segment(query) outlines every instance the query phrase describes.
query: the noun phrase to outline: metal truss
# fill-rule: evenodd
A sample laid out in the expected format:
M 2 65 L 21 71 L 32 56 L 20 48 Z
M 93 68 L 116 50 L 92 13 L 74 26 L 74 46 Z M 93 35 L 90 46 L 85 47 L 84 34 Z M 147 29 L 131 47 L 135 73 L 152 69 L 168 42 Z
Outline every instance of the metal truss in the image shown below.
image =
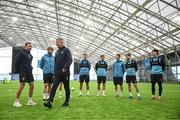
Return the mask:
M 90 61 L 95 64 L 101 54 L 105 54 L 108 62 L 112 64 L 115 53 L 119 53 L 124 54 L 128 52 L 131 52 L 134 58 L 142 58 L 142 56 L 148 56 L 151 50 L 155 48 L 166 54 L 170 51 L 174 51 L 175 52 L 179 50 L 178 46 L 180 43 L 180 21 L 174 20 L 179 16 L 180 19 L 180 2 L 177 0 L 0 0 L 0 47 L 11 46 L 20 46 L 27 41 L 32 41 L 35 47 L 45 49 L 49 46 L 55 47 L 54 42 L 56 37 L 60 36 L 60 37 L 64 38 L 66 44 L 71 50 L 75 58 L 80 60 L 82 53 L 87 53 Z

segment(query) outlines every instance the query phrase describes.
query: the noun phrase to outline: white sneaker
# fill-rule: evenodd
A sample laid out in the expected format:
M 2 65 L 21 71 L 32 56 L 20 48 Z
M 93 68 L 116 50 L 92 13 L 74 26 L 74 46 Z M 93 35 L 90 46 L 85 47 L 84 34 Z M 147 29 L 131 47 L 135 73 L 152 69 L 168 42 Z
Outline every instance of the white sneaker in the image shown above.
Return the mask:
M 107 95 L 103 94 L 104 97 Z
M 38 103 L 33 102 L 32 100 L 28 100 L 27 105 L 30 106 L 34 106 Z
M 115 93 L 115 97 L 119 97 L 118 93 Z
M 82 95 L 82 93 L 78 93 L 80 94 L 77 96 L 81 97 Z
M 90 93 L 88 91 L 86 95 L 89 96 L 90 96 Z
M 17 108 L 22 106 L 22 105 L 19 101 L 15 101 L 13 105 L 14 107 L 18 107 Z
M 97 96 L 100 96 L 100 94 L 97 94 Z

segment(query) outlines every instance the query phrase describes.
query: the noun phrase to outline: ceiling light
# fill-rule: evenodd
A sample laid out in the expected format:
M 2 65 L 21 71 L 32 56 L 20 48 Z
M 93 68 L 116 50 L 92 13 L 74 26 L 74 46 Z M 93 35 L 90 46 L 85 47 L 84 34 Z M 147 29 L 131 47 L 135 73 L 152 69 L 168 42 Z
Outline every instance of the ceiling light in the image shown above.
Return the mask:
M 79 46 L 76 46 L 76 49 L 79 49 Z
M 29 35 L 30 35 L 30 32 L 26 31 L 24 31 L 24 34 Z
M 82 36 L 81 35 L 80 40 L 83 40 L 85 38 Z
M 46 25 L 46 28 L 49 29 L 51 27 L 48 25 Z
M 92 24 L 92 20 L 88 19 L 87 18 L 86 23 L 87 25 L 91 25 Z
M 12 21 L 15 22 L 19 21 L 18 20 L 18 18 L 16 17 L 12 17 Z
M 21 44 L 18 44 L 18 46 L 21 46 Z
M 43 3 L 40 3 L 39 6 L 39 8 L 44 9 L 48 8 L 46 7 L 48 6 Z
M 114 51 L 113 50 L 113 54 L 116 54 L 118 52 Z
M 75 54 L 77 54 L 77 52 L 72 52 Z

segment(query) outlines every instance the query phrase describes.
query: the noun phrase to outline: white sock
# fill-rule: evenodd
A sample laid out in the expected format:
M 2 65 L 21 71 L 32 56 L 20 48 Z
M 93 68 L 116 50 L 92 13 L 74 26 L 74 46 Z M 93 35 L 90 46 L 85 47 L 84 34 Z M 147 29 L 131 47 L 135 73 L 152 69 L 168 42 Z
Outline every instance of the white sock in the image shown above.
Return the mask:
M 46 93 L 43 93 L 43 99 L 46 99 Z
M 140 96 L 140 93 L 138 91 L 137 96 Z
M 62 91 L 59 91 L 59 96 L 62 96 Z
M 46 93 L 46 98 L 47 100 L 50 96 L 50 94 L 48 93 Z
M 98 90 L 98 95 L 100 95 L 100 90 Z
M 19 100 L 20 99 L 16 98 L 16 102 L 19 102 Z
M 103 95 L 105 95 L 105 90 L 103 90 Z
M 31 101 L 32 101 L 32 97 L 29 97 L 28 100 Z
M 132 94 L 133 93 L 129 92 L 129 96 L 132 96 Z
M 87 94 L 89 94 L 89 90 L 87 90 Z
M 120 97 L 121 95 L 122 97 L 123 93 L 120 89 Z
M 81 91 L 80 89 L 79 94 L 82 94 L 82 90 Z

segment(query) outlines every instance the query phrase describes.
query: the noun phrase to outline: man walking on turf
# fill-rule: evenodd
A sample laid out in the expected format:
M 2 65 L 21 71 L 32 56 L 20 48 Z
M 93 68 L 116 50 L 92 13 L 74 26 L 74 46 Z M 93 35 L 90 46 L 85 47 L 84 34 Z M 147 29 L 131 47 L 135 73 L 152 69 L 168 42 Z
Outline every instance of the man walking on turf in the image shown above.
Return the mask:
M 49 97 L 51 86 L 52 82 L 53 84 L 54 69 L 54 56 L 52 54 L 54 49 L 52 47 L 48 47 L 47 49 L 48 53 L 46 54 L 41 58 L 40 67 L 43 71 L 43 79 L 44 83 L 43 94 L 43 101 L 46 101 Z
M 156 49 L 155 48 L 152 52 L 152 56 L 153 56 L 150 60 L 151 73 L 151 77 L 152 89 L 151 87 L 152 91 L 152 99 L 160 99 L 161 98 L 162 90 L 163 74 L 165 70 L 165 63 L 163 59 L 159 56 L 159 51 Z M 159 88 L 159 96 L 156 98 L 155 95 L 155 85 L 157 81 Z
M 54 69 L 55 77 L 52 88 L 50 92 L 50 97 L 48 101 L 44 103 L 44 106 L 50 108 L 52 107 L 52 105 L 56 91 L 58 87 L 60 82 L 62 82 L 64 86 L 66 96 L 65 101 L 62 105 L 63 106 L 68 106 L 70 95 L 70 88 L 69 84 L 71 83 L 69 83 L 70 79 L 69 81 L 70 75 L 70 66 L 72 62 L 72 57 L 71 52 L 68 48 L 64 46 L 64 40 L 61 38 L 57 38 L 56 40 L 56 44 L 58 48 L 58 49 L 55 54 L 55 60 Z
M 105 88 L 106 78 L 107 66 L 108 66 L 106 61 L 104 60 L 105 56 L 103 55 L 100 56 L 100 61 L 97 62 L 95 66 L 95 68 L 97 76 L 97 80 L 98 88 L 97 86 L 98 92 L 97 96 L 100 96 L 100 87 L 102 81 L 103 84 L 103 94 L 102 92 L 103 96 L 107 96 L 105 94 Z
M 140 99 L 140 94 L 139 89 L 137 85 L 136 73 L 138 69 L 138 67 L 136 61 L 131 59 L 131 54 L 129 53 L 127 54 L 126 55 L 126 65 L 125 63 L 126 71 L 126 81 L 128 85 L 128 87 L 129 97 L 127 98 L 131 99 L 132 97 L 131 82 L 132 82 L 136 90 L 138 99 Z
M 117 85 L 120 85 L 120 96 L 122 96 L 123 92 L 123 78 L 125 71 L 125 65 L 123 61 L 121 60 L 120 59 L 120 54 L 116 54 L 115 57 L 116 61 L 113 63 L 112 70 L 113 74 L 113 78 L 115 89 L 115 96 L 118 97 L 119 96 L 118 93 L 118 89 Z
M 89 84 L 90 80 L 89 76 L 89 72 L 91 67 L 91 63 L 87 60 L 87 54 L 84 54 L 83 58 L 80 62 L 79 64 L 79 68 L 80 72 L 79 73 L 80 77 L 79 75 L 80 81 L 80 87 L 79 96 L 82 96 L 82 89 L 83 83 L 85 80 L 86 84 L 87 96 L 90 96 L 89 88 L 90 90 Z
M 31 64 L 32 62 L 33 57 L 30 52 L 32 48 L 32 44 L 30 42 L 26 42 L 28 43 L 25 43 L 24 50 L 21 51 L 18 55 L 16 59 L 15 65 L 17 73 L 19 73 L 19 78 L 20 82 L 19 87 L 17 90 L 16 95 L 16 100 L 13 105 L 15 107 L 21 107 L 22 105 L 19 100 L 20 96 L 21 93 L 24 87 L 26 82 L 29 83 L 29 96 L 28 100 L 27 105 L 34 106 L 32 105 L 36 105 L 36 103 L 32 101 L 33 92 L 34 88 L 34 80 L 32 72 L 32 68 L 33 69 Z

